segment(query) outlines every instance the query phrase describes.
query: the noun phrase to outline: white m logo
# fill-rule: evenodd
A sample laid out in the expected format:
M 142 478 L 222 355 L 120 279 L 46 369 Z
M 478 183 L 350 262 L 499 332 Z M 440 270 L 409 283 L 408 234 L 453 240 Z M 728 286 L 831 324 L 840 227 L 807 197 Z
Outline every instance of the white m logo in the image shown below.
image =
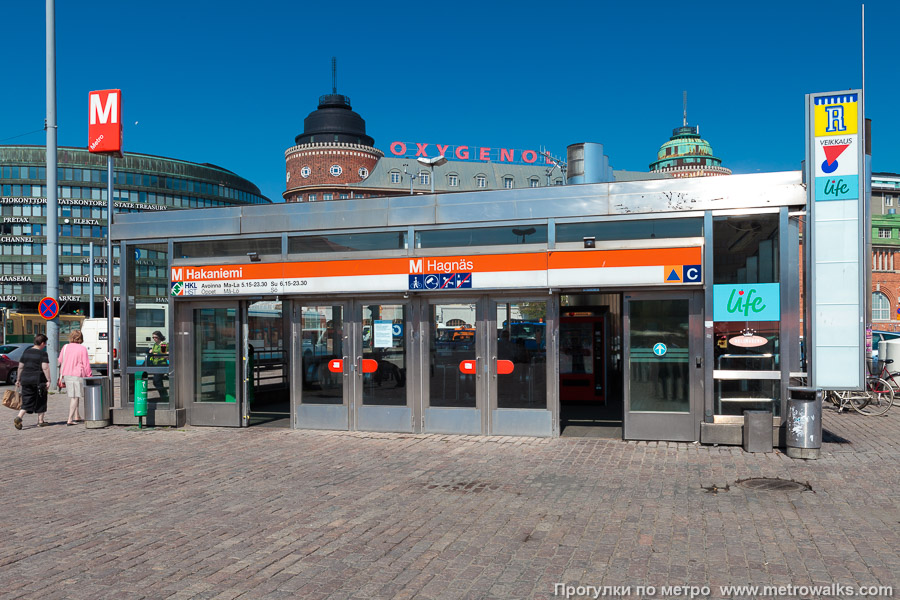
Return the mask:
M 90 94 L 90 125 L 96 125 L 99 119 L 99 124 L 105 124 L 108 122 L 117 123 L 118 111 L 117 103 L 119 98 L 117 93 L 110 93 L 107 95 L 105 107 L 101 106 L 100 94 Z
M 183 268 L 174 268 L 174 266 L 171 270 L 171 282 L 183 281 Z
M 423 259 L 414 260 L 416 259 L 410 259 L 409 264 L 410 274 L 419 274 L 423 273 Z

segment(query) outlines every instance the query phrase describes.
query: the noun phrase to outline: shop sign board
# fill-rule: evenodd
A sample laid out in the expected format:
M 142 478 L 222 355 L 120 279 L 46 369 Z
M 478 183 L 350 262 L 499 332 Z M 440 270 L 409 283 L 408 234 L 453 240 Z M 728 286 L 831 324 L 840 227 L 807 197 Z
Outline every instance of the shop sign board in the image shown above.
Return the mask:
M 808 205 L 807 285 L 810 362 L 810 385 L 827 389 L 861 389 L 864 379 L 864 329 L 867 319 L 866 299 L 868 194 L 864 176 L 866 172 L 863 99 L 861 89 L 806 95 L 807 133 L 806 170 Z
M 713 286 L 713 320 L 719 322 L 780 321 L 780 283 L 751 283 L 749 284 L 718 284 Z
M 259 263 L 210 266 L 171 266 L 171 295 L 177 297 L 309 293 L 372 292 L 444 292 L 475 289 L 515 289 L 594 285 L 673 285 L 668 278 L 674 270 L 680 275 L 678 283 L 697 283 L 701 272 L 702 247 L 624 250 L 561 251 L 463 256 L 390 258 L 361 260 L 332 260 L 309 262 Z

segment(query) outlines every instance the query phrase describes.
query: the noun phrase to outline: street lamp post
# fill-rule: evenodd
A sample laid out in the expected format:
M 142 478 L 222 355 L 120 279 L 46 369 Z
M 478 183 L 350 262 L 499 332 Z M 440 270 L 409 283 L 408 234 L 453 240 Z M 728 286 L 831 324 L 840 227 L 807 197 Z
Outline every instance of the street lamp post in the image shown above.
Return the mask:
M 434 158 L 420 157 L 416 161 L 425 166 L 429 167 L 430 171 L 431 187 L 431 193 L 435 193 L 434 180 L 434 167 L 445 165 L 448 161 L 444 155 L 440 155 Z

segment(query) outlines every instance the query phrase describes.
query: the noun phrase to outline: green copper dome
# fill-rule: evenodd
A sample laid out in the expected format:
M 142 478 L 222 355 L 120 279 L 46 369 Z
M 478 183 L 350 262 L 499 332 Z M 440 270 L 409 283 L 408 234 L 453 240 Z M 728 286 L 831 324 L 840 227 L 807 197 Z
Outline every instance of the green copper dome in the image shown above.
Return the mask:
M 721 159 L 714 156 L 711 145 L 699 136 L 698 126 L 684 126 L 674 129 L 672 137 L 659 148 L 656 161 L 649 165 L 651 172 L 667 172 L 676 177 L 686 177 L 708 175 L 718 175 L 731 174 L 730 170 L 721 166 Z

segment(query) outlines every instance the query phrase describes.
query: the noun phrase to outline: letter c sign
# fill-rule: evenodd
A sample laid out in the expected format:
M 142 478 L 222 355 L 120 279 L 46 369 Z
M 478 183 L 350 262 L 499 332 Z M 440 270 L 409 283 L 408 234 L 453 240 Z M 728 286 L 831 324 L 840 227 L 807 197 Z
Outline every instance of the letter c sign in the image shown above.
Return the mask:
M 702 281 L 702 272 L 701 265 L 683 265 L 682 281 L 685 283 L 698 283 Z

